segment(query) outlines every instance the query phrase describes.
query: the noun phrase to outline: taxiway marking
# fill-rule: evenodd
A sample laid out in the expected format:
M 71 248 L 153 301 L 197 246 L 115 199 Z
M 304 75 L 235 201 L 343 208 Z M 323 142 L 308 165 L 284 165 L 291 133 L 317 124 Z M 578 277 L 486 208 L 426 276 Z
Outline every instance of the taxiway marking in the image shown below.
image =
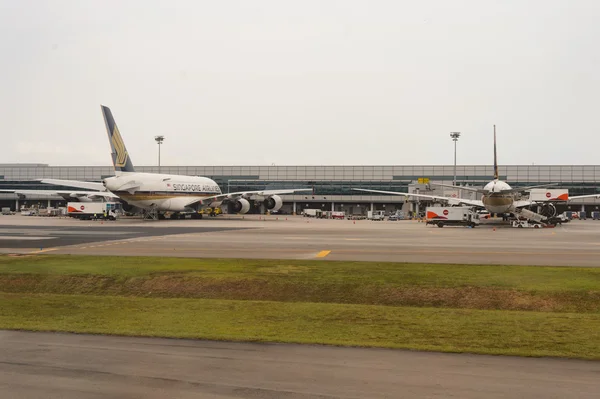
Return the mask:
M 48 249 L 43 249 L 30 252 L 28 253 L 31 254 L 36 254 L 48 252 L 57 250 L 60 248 L 46 248 Z
M 369 254 L 374 253 L 392 255 L 417 255 L 428 254 L 451 255 L 518 255 L 533 256 L 548 255 L 577 257 L 595 255 L 600 257 L 600 252 L 594 251 L 589 251 L 584 253 L 572 252 L 550 252 L 508 251 L 504 252 L 498 251 L 484 251 L 480 252 L 466 251 L 434 250 L 386 250 L 350 249 L 336 248 L 335 253 L 356 254 Z M 248 252 L 248 248 L 227 248 L 223 249 L 207 248 L 176 248 L 181 252 L 188 252 L 192 253 L 221 251 L 232 252 Z M 259 252 L 272 253 L 302 253 L 313 252 L 308 248 L 295 249 L 289 248 L 280 248 L 276 249 L 264 248 Z M 131 247 L 121 248 L 126 251 L 145 253 L 149 251 L 170 252 L 175 248 L 170 247 L 165 248 Z M 88 246 L 86 247 L 64 247 L 54 248 L 51 250 L 71 250 L 92 249 L 100 246 Z M 323 254 L 322 257 L 329 255 L 332 250 L 319 252 L 316 256 Z M 114 255 L 119 256 L 116 252 Z
M 329 250 L 322 250 L 324 251 L 320 251 L 316 256 L 318 258 L 323 258 L 330 254 L 332 252 Z

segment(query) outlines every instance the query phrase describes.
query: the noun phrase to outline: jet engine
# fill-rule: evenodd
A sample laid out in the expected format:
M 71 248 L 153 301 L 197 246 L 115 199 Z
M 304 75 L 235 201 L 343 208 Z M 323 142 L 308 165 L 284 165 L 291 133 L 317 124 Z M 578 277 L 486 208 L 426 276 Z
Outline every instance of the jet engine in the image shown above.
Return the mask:
M 122 209 L 127 212 L 134 212 L 139 211 L 139 208 L 136 207 L 124 201 L 122 203 Z
M 544 203 L 540 208 L 539 214 L 540 212 L 540 214 L 549 218 L 556 216 L 557 211 L 555 205 L 551 203 Z
M 276 195 L 272 195 L 265 200 L 265 205 L 268 210 L 274 212 L 278 211 L 283 206 L 283 202 L 280 196 Z
M 228 209 L 229 213 L 234 213 L 245 214 L 249 212 L 251 207 L 251 205 L 249 201 L 243 198 L 239 198 L 234 201 L 233 201 L 229 204 L 230 208 Z
M 95 202 L 94 199 L 91 198 L 87 195 L 82 195 L 78 193 L 70 193 L 68 196 L 69 200 L 72 198 L 78 201 L 79 202 Z

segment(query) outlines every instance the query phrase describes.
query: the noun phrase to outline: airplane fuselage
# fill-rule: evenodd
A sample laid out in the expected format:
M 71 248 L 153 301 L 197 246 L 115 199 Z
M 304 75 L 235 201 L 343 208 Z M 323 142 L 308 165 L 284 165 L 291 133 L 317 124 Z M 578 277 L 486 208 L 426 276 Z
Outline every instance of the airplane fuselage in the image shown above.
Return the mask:
M 514 206 L 515 198 L 514 193 L 502 193 L 503 190 L 512 190 L 509 184 L 500 180 L 492 180 L 483 188 L 489 192 L 482 197 L 483 206 L 491 213 L 495 213 L 497 214 L 514 212 L 515 208 Z
M 206 197 L 222 194 L 220 188 L 216 182 L 206 177 L 149 173 L 123 172 L 116 176 L 104 179 L 103 183 L 107 190 L 117 195 L 131 205 L 146 209 L 154 208 L 159 211 L 181 212 L 188 211 L 187 204 Z

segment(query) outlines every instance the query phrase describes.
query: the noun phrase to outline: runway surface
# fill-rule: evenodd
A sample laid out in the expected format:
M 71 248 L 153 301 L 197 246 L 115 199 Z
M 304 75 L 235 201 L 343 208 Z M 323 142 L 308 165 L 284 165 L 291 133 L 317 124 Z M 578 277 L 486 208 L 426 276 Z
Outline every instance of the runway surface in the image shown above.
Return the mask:
M 575 221 L 553 229 L 516 229 L 508 227 L 480 226 L 476 228 L 452 227 L 439 228 L 414 221 L 385 222 L 336 220 L 323 220 L 296 217 L 248 215 L 244 217 L 222 217 L 199 220 L 145 221 L 134 219 L 103 223 L 77 220 L 16 216 L 0 216 L 0 253 L 35 253 L 162 256 L 348 260 L 447 263 L 543 265 L 598 267 L 600 262 L 600 221 Z
M 27 226 L 11 225 L 0 225 L 0 248 L 30 248 L 33 241 L 44 247 L 58 247 L 76 245 L 82 245 L 111 240 L 130 240 L 139 238 L 191 233 L 207 233 L 232 230 L 232 228 L 214 226 L 210 227 L 205 226 L 187 227 L 173 226 L 169 227 L 149 226 L 131 226 L 121 225 L 111 222 L 100 222 L 96 221 L 83 225 L 60 225 L 56 226 L 48 225 Z
M 85 399 L 94 398 L 205 398 L 213 399 L 242 398 L 302 399 L 307 398 L 423 398 L 453 397 L 462 398 L 597 398 L 600 391 L 600 362 L 558 359 L 544 359 L 429 353 L 393 350 L 269 344 L 233 343 L 184 340 L 116 337 L 65 334 L 0 331 L 0 392 L 7 398 Z

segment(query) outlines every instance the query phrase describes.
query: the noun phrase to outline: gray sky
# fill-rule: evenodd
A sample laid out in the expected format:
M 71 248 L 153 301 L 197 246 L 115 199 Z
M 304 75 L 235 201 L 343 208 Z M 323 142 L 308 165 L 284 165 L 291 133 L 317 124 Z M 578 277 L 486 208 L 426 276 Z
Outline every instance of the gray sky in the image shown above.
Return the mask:
M 155 165 L 157 151 L 153 136 L 163 134 L 162 165 L 353 164 L 451 164 L 454 158 L 449 131 L 462 131 L 458 147 L 458 164 L 492 164 L 492 125 L 497 124 L 500 164 L 600 164 L 600 139 L 597 116 L 600 93 L 600 1 L 516 1 L 348 1 L 57 1 L 0 0 L 0 125 L 2 132 L 0 163 L 35 162 L 57 165 L 109 165 L 109 148 L 99 104 L 110 106 L 135 165 Z

